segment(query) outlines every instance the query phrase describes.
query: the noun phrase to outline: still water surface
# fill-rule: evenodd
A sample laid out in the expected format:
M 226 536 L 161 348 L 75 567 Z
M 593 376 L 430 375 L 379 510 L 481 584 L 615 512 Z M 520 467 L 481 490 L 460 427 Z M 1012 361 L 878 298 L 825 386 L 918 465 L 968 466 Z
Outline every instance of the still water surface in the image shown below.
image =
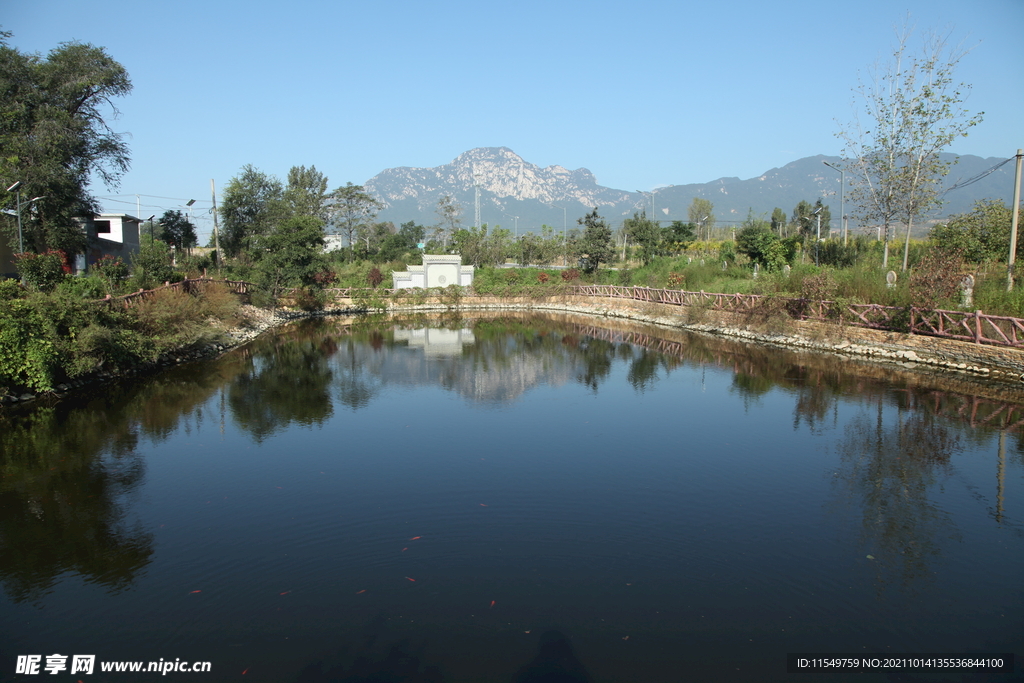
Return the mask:
M 1024 412 L 1020 391 L 650 328 L 628 328 L 560 315 L 442 321 L 308 322 L 280 329 L 215 361 L 180 368 L 96 396 L 0 417 L 0 680 L 76 681 L 80 675 L 15 675 L 17 654 L 96 654 L 97 660 L 210 661 L 210 674 L 168 673 L 166 680 L 281 682 L 368 681 L 529 681 L 546 666 L 559 666 L 580 681 L 820 681 L 845 679 L 785 672 L 788 652 L 1024 653 Z M 133 681 L 166 678 L 98 672 L 86 680 Z M 920 673 L 914 679 L 857 674 L 856 681 L 961 679 Z M 995 674 L 970 680 L 1016 680 Z

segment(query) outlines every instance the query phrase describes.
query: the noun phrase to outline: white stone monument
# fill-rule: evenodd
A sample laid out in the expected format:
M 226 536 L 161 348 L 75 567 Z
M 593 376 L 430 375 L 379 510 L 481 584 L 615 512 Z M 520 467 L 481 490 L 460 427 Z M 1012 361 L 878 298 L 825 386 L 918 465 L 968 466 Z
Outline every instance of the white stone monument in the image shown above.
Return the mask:
M 446 287 L 450 285 L 469 286 L 473 283 L 474 267 L 461 265 L 461 255 L 423 255 L 423 265 L 411 265 L 406 272 L 393 272 L 393 289 Z

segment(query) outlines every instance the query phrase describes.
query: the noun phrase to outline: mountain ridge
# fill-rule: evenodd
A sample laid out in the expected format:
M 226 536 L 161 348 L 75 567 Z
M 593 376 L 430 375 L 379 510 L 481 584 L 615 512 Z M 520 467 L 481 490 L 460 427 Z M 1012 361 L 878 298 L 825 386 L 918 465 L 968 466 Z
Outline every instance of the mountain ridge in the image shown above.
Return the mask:
M 812 202 L 820 198 L 830 207 L 832 217 L 838 219 L 840 212 L 840 174 L 821 162 L 840 163 L 841 158 L 822 155 L 804 157 L 751 178 L 723 177 L 704 183 L 662 186 L 649 193 L 624 191 L 599 185 L 593 173 L 585 168 L 571 170 L 559 165 L 540 167 L 525 160 L 507 147 L 483 147 L 465 151 L 449 163 L 434 167 L 398 167 L 385 169 L 363 184 L 367 191 L 384 203 L 378 218 L 398 224 L 412 220 L 428 226 L 440 222 L 435 210 L 441 196 L 451 196 L 463 207 L 462 224 L 468 227 L 474 223 L 476 188 L 480 189 L 481 223 L 515 229 L 519 233 L 539 230 L 543 223 L 558 229 L 575 226 L 577 219 L 595 207 L 615 227 L 636 211 L 646 210 L 664 225 L 674 220 L 687 220 L 687 209 L 695 196 L 713 201 L 718 224 L 737 224 L 746 218 L 749 210 L 758 216 L 769 216 L 775 207 L 780 207 L 789 215 L 800 200 Z M 950 193 L 949 200 L 931 219 L 969 211 L 975 201 L 984 197 L 1012 201 L 1013 168 L 1009 163 L 978 182 Z M 1003 159 L 962 155 L 945 180 L 944 187 L 987 170 Z M 847 177 L 846 214 L 851 215 L 850 184 Z M 945 160 L 958 158 L 946 153 Z M 654 210 L 650 211 L 653 196 Z

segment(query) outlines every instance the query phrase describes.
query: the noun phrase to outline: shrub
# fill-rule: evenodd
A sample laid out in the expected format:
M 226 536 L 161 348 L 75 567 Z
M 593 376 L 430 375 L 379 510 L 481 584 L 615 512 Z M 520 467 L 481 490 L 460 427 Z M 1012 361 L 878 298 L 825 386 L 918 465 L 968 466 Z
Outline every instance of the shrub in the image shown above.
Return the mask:
M 916 306 L 927 307 L 938 307 L 944 302 L 955 298 L 963 278 L 962 271 L 964 260 L 962 250 L 953 249 L 947 250 L 931 249 L 921 260 L 911 274 L 909 284 L 912 304 Z
M 367 281 L 375 290 L 383 281 L 383 275 L 378 267 L 374 266 L 367 274 Z
M 139 251 L 132 256 L 132 279 L 131 288 L 136 289 L 150 289 L 169 281 L 180 281 L 181 275 L 175 280 L 175 274 L 171 266 L 171 254 L 169 246 L 159 240 L 143 240 Z
M 561 275 L 563 281 L 568 282 L 572 282 L 580 278 L 580 272 L 575 268 L 572 268 L 561 271 Z
M 73 277 L 65 278 L 58 286 L 55 291 L 60 292 L 75 297 L 83 299 L 100 299 L 111 293 L 109 283 L 104 279 L 96 275 L 82 277 Z
M 667 281 L 668 287 L 675 289 L 680 289 L 684 286 L 685 282 L 685 275 L 675 272 L 671 272 L 669 276 Z
M 20 276 L 29 284 L 42 291 L 51 291 L 66 277 L 65 264 L 65 256 L 63 252 L 51 250 L 43 254 L 22 253 L 16 255 L 16 268 Z
M 129 275 L 129 269 L 121 257 L 114 257 L 109 255 L 105 255 L 98 260 L 91 268 L 98 276 L 111 283 L 123 281 Z
M 537 275 L 537 279 L 539 283 L 544 284 L 550 280 L 549 275 L 545 272 L 539 272 Z

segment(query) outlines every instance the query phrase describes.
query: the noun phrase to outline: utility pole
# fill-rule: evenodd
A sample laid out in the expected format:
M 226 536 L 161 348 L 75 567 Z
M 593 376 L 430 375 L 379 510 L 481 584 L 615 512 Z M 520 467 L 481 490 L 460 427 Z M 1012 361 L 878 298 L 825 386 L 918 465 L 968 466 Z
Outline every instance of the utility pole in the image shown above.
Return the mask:
M 843 232 L 843 238 L 844 246 L 848 245 L 848 239 L 847 226 L 845 212 L 845 174 L 844 170 L 826 161 L 822 162 L 829 167 L 840 172 L 841 176 L 841 221 Z
M 212 202 L 213 206 L 212 210 L 214 226 L 214 234 L 215 250 L 217 265 L 217 271 L 219 277 L 220 275 L 220 265 L 222 260 L 222 256 L 219 244 L 218 222 L 217 215 L 217 210 L 216 197 L 214 180 L 211 178 L 211 186 Z
M 1007 292 L 1012 291 L 1014 283 L 1014 267 L 1015 261 L 1018 230 L 1020 195 L 1021 183 L 1022 161 L 1024 157 L 1024 150 L 1018 149 L 1016 155 L 1016 165 L 1011 228 L 1010 245 L 1008 261 L 1007 284 Z

